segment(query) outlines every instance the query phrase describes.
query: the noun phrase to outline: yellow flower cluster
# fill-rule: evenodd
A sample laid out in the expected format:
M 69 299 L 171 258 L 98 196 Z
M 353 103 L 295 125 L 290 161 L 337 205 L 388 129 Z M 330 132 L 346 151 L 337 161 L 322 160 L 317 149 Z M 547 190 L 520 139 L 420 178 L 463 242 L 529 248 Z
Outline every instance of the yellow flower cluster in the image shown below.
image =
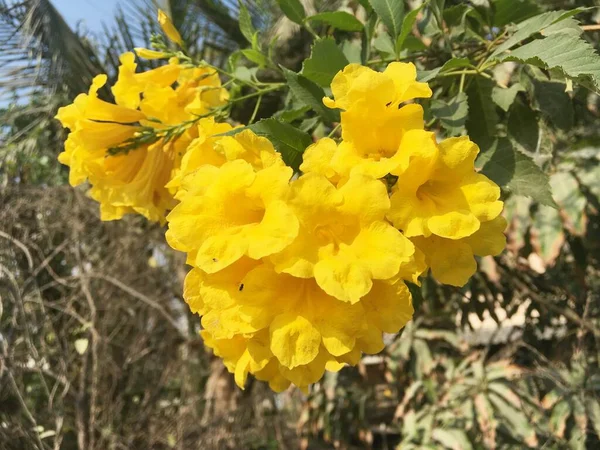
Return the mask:
M 202 316 L 202 336 L 243 387 L 249 372 L 269 383 L 277 392 L 292 384 L 304 388 L 320 379 L 325 370 L 337 371 L 345 364 L 356 364 L 362 353 L 377 353 L 383 349 L 383 333 L 397 333 L 413 315 L 411 297 L 404 280 L 418 283 L 418 277 L 430 267 L 439 281 L 462 286 L 475 269 L 474 255 L 497 254 L 504 246 L 502 210 L 499 187 L 473 169 L 478 147 L 465 137 L 436 142 L 434 135 L 423 129 L 423 107 L 407 101 L 432 95 L 427 84 L 416 82 L 416 70 L 412 64 L 393 63 L 382 73 L 354 64 L 338 74 L 332 84 L 333 99 L 323 99 L 327 106 L 341 109 L 342 140 L 322 139 L 306 150 L 299 177 L 295 177 L 268 140 L 246 130 L 232 136 L 214 136 L 229 126 L 204 120 L 199 124 L 207 130 L 185 155 L 180 171 L 170 185 L 178 187 L 178 204 L 168 216 L 167 239 L 171 246 L 188 254 L 188 264 L 193 266 L 185 281 L 184 297 L 192 310 Z
M 57 117 L 70 132 L 65 144 L 65 151 L 59 155 L 59 160 L 70 167 L 70 183 L 75 186 L 89 180 L 91 197 L 100 202 L 101 220 L 115 220 L 135 211 L 150 220 L 163 222 L 167 211 L 175 205 L 173 190 L 165 186 L 180 168 L 182 157 L 191 143 L 199 136 L 198 127 L 182 125 L 226 103 L 229 95 L 222 87 L 218 74 L 211 68 L 186 68 L 173 57 L 167 65 L 137 74 L 134 53 L 126 53 L 121 56 L 118 78 L 112 89 L 116 105 L 100 99 L 98 93 L 107 83 L 107 75 L 96 76 L 88 93 L 79 95 L 72 104 L 59 109 Z M 107 158 L 107 152 L 137 138 L 142 145 L 130 150 L 123 148 Z M 181 129 L 173 139 L 172 134 L 179 125 Z
M 323 99 L 327 107 L 341 109 L 342 140 L 323 138 L 305 150 L 300 174 L 294 174 L 268 139 L 214 120 L 210 111 L 227 103 L 229 97 L 214 69 L 183 66 L 175 57 L 162 67 L 138 74 L 133 53 L 122 55 L 118 80 L 112 88 L 115 104 L 102 101 L 98 95 L 108 77 L 96 76 L 88 94 L 81 94 L 72 104 L 59 110 L 57 117 L 71 131 L 59 160 L 70 167 L 70 183 L 76 185 L 89 180 L 91 196 L 100 203 L 102 220 L 118 219 L 134 211 L 154 221 L 168 221 L 167 240 L 172 247 L 185 253 L 192 268 L 185 280 L 184 297 L 193 312 L 201 315 L 202 336 L 243 388 L 249 373 L 279 392 L 292 384 L 304 389 L 321 378 L 326 370 L 335 371 L 358 362 L 363 353 L 374 354 L 384 349 L 383 333 L 397 333 L 411 318 L 414 310 L 406 280 L 416 284 L 429 267 L 438 281 L 462 287 L 477 268 L 474 255 L 497 255 L 505 246 L 499 187 L 473 169 L 478 147 L 465 136 L 437 142 L 433 133 L 424 130 L 423 108 L 412 100 L 432 96 L 428 84 L 417 82 L 413 64 L 392 63 L 381 73 L 353 63 L 335 76 L 331 86 L 333 97 Z M 161 22 L 168 37 L 177 44 L 182 39 L 165 15 Z M 141 49 L 148 58 L 159 58 L 167 54 Z
M 420 105 L 406 102 L 416 98 L 430 97 L 432 93 L 427 84 L 416 81 L 416 68 L 411 63 L 390 63 L 384 72 L 380 73 L 356 64 L 349 65 L 334 78 L 331 86 L 334 99 L 325 98 L 325 106 L 341 109 L 342 142 L 338 144 L 330 139 L 322 139 L 306 150 L 301 170 L 305 173 L 317 173 L 340 185 L 356 174 L 364 174 L 378 179 L 384 177 L 389 181 L 396 180 L 391 188 L 390 207 L 385 217 L 410 240 L 422 254 L 434 277 L 443 283 L 458 286 L 464 285 L 477 268 L 474 256 L 498 255 L 505 245 L 504 230 L 507 222 L 500 214 L 503 208 L 499 187 L 486 177 L 474 171 L 474 161 L 480 149 L 465 136 L 447 139 L 438 143 L 433 133 L 423 129 L 423 110 Z

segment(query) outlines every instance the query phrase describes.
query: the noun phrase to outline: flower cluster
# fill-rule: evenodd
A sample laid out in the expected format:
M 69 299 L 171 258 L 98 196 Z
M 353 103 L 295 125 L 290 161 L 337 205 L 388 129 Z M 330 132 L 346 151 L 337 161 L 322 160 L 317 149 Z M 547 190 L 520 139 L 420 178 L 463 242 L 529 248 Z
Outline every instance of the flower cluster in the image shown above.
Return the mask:
M 185 278 L 184 297 L 192 311 L 200 315 L 204 342 L 221 358 L 242 389 L 250 373 L 279 392 L 292 384 L 304 389 L 321 378 L 326 370 L 335 371 L 358 362 L 363 353 L 374 354 L 384 349 L 383 333 L 397 333 L 413 316 L 412 298 L 405 281 L 419 285 L 419 277 L 429 269 L 440 282 L 462 287 L 477 268 L 474 255 L 497 255 L 505 245 L 500 188 L 473 168 L 479 148 L 465 136 L 437 142 L 434 133 L 424 130 L 423 108 L 413 100 L 433 95 L 426 83 L 417 82 L 415 65 L 395 62 L 381 72 L 352 63 L 334 77 L 331 87 L 333 99 L 324 98 L 325 106 L 341 110 L 341 140 L 321 139 L 305 150 L 299 174 L 294 174 L 268 139 L 215 119 L 214 110 L 228 103 L 228 95 L 214 69 L 183 64 L 173 56 L 165 66 L 138 74 L 133 53 L 123 54 L 118 79 L 112 88 L 115 104 L 102 101 L 98 95 L 108 77 L 96 76 L 88 94 L 79 95 L 72 105 L 60 109 L 57 118 L 71 131 L 59 160 L 70 166 L 70 183 L 76 185 L 89 180 L 91 196 L 100 202 L 102 220 L 116 219 L 134 211 L 154 221 L 168 222 L 167 241 L 174 249 L 184 252 L 192 269 Z M 164 15 L 158 16 L 166 36 L 181 46 L 181 36 Z M 151 59 L 166 58 L 174 54 L 140 48 L 137 53 Z
M 175 205 L 173 190 L 166 186 L 180 167 L 182 158 L 190 144 L 199 135 L 197 126 L 192 126 L 201 116 L 209 114 L 214 108 L 227 104 L 228 94 L 213 68 L 186 67 L 172 57 L 166 65 L 137 74 L 134 53 L 126 53 L 121 56 L 118 78 L 112 89 L 116 105 L 100 99 L 98 94 L 107 82 L 107 75 L 96 75 L 88 94 L 80 94 L 72 104 L 59 109 L 57 117 L 70 132 L 65 144 L 65 151 L 59 155 L 59 160 L 70 167 L 70 183 L 75 186 L 89 180 L 91 197 L 100 202 L 101 220 L 116 220 L 128 213 L 138 213 L 150 220 L 163 222 L 167 211 Z
M 416 81 L 416 71 L 412 64 L 391 63 L 383 74 L 355 64 L 336 75 L 332 85 L 333 99 L 323 99 L 327 106 L 341 109 L 342 142 L 322 138 L 306 150 L 299 177 L 285 165 L 269 141 L 246 130 L 231 136 L 210 135 L 210 127 L 227 127 L 206 121 L 206 132 L 184 156 L 185 161 L 173 184 L 178 185 L 178 204 L 168 216 L 167 240 L 174 248 L 186 252 L 192 269 L 186 277 L 184 296 L 192 311 L 200 314 L 205 342 L 224 362 L 242 388 L 250 372 L 279 392 L 291 383 L 304 389 L 321 378 L 325 370 L 337 371 L 345 364 L 356 364 L 362 353 L 377 353 L 383 349 L 383 333 L 397 333 L 413 315 L 411 297 L 404 280 L 416 283 L 429 266 L 440 281 L 462 286 L 474 270 L 474 255 L 496 254 L 504 247 L 502 205 L 499 188 L 473 168 L 478 148 L 465 137 L 437 143 L 433 134 L 423 129 L 423 107 L 407 101 L 432 95 L 427 85 Z

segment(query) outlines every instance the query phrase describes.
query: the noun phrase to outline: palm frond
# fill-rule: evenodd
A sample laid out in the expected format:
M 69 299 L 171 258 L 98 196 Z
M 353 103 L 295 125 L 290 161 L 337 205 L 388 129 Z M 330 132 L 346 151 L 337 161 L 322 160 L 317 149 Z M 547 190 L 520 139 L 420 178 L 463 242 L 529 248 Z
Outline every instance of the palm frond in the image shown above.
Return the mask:
M 0 0 L 0 76 L 0 93 L 23 96 L 40 89 L 50 92 L 65 92 L 69 97 L 86 90 L 94 76 L 104 71 L 103 66 L 87 40 L 73 31 L 49 0 L 30 0 L 18 1 Z

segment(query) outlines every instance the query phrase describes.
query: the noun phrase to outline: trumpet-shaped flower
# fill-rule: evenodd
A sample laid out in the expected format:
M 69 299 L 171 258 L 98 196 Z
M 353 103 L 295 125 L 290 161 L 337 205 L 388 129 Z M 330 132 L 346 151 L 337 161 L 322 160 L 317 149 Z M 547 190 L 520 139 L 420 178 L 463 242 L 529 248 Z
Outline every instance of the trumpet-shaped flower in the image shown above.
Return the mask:
M 482 223 L 480 228 L 473 235 L 457 240 L 447 239 L 436 236 L 432 236 L 428 238 L 416 237 L 412 239 L 415 244 L 425 255 L 427 263 L 430 267 L 433 275 L 439 282 L 460 287 L 466 284 L 469 279 L 477 269 L 477 265 L 474 255 L 481 256 L 496 256 L 504 250 L 506 243 L 506 238 L 503 233 L 507 224 L 506 219 L 501 215 L 492 220 Z
M 221 92 L 220 82 L 214 71 L 203 69 L 201 74 L 191 69 L 182 69 L 175 58 L 166 65 L 143 73 L 137 73 L 133 52 L 122 55 L 118 81 L 113 88 L 116 104 L 111 104 L 98 98 L 98 92 L 105 85 L 107 77 L 101 74 L 94 79 L 88 94 L 80 94 L 72 104 L 59 109 L 57 117 L 70 132 L 59 160 L 70 167 L 70 183 L 75 186 L 87 180 L 91 183 L 90 195 L 100 203 L 101 220 L 116 220 L 128 213 L 138 213 L 153 221 L 164 221 L 166 211 L 172 208 L 175 202 L 172 193 L 165 186 L 177 171 L 188 145 L 197 135 L 197 128 L 183 129 L 175 138 L 166 142 L 162 138 L 171 125 L 178 125 L 193 118 L 193 113 L 186 111 L 187 106 L 201 98 L 203 111 L 223 103 L 223 96 L 214 94 L 212 88 Z M 109 149 L 126 144 L 153 130 L 154 135 L 135 148 L 112 155 L 107 154 Z M 200 94 L 210 87 L 212 94 L 205 96 Z
M 401 163 L 393 173 L 398 176 L 398 181 L 393 190 L 388 218 L 409 237 L 435 235 L 450 239 L 460 239 L 475 233 L 479 228 L 481 223 L 494 219 L 502 212 L 503 203 L 499 201 L 500 191 L 499 187 L 485 176 L 474 171 L 474 160 L 479 151 L 478 147 L 466 137 L 450 138 L 437 145 L 433 134 L 422 130 L 413 130 L 406 133 L 402 141 L 400 151 L 402 158 Z
M 333 100 L 325 97 L 324 102 L 327 107 L 342 109 L 341 118 L 343 140 L 331 161 L 331 165 L 336 172 L 345 176 L 351 173 L 364 173 L 379 179 L 391 172 L 398 164 L 398 150 L 402 137 L 407 130 L 424 128 L 422 106 L 415 104 L 402 105 L 402 103 L 415 98 L 431 96 L 431 91 L 426 83 L 416 82 L 416 67 L 410 63 L 392 63 L 381 73 L 357 64 L 351 64 L 335 76 L 332 85 Z
M 298 237 L 287 247 L 272 257 L 276 270 L 303 278 L 315 278 L 319 286 L 330 295 L 342 300 L 354 303 L 370 291 L 374 279 L 389 279 L 398 274 L 402 265 L 407 264 L 413 259 L 414 247 L 403 235 L 386 222 L 384 218 L 390 206 L 386 188 L 380 181 L 361 175 L 352 176 L 342 187 L 337 188 L 323 176 L 315 173 L 309 173 L 292 182 L 289 203 L 300 223 Z
M 167 238 L 174 248 L 188 252 L 195 252 L 195 265 L 208 273 L 214 273 L 227 267 L 246 255 L 253 259 L 259 259 L 281 251 L 293 241 L 298 232 L 298 222 L 292 210 L 283 199 L 287 196 L 289 180 L 294 172 L 288 167 L 276 164 L 257 172 L 247 161 L 236 160 L 219 167 L 204 165 L 184 180 L 183 187 L 188 192 L 168 216 L 169 227 Z

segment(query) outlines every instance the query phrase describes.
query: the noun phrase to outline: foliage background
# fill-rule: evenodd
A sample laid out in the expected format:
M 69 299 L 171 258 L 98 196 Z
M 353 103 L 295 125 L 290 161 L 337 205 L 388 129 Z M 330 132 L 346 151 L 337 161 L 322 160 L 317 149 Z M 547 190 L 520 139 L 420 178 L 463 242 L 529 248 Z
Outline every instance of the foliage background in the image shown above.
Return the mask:
M 294 390 L 275 396 L 258 381 L 239 391 L 219 361 L 207 354 L 197 333 L 198 319 L 190 314 L 181 299 L 181 282 L 186 271 L 181 257 L 166 246 L 161 228 L 134 216 L 115 223 L 100 223 L 96 205 L 80 190 L 66 186 L 67 170 L 56 161 L 64 136 L 52 115 L 86 88 L 97 72 L 115 77 L 119 53 L 145 44 L 156 29 L 154 2 L 147 0 L 128 1 L 99 40 L 70 29 L 48 0 L 0 1 L 0 97 L 4 99 L 0 125 L 0 449 L 264 448 L 450 448 L 598 448 L 600 444 L 600 259 L 600 104 L 597 92 L 600 63 L 593 57 L 573 67 L 559 50 L 547 56 L 538 46 L 554 34 L 531 32 L 511 57 L 533 65 L 510 63 L 480 71 L 488 57 L 514 33 L 504 27 L 544 12 L 582 7 L 576 19 L 587 28 L 580 39 L 575 20 L 567 18 L 558 26 L 560 39 L 575 37 L 598 49 L 600 17 L 593 1 L 433 1 L 414 14 L 420 2 L 358 1 L 302 1 L 308 13 L 341 10 L 355 14 L 370 34 L 368 55 L 361 45 L 361 34 L 317 21 L 303 28 L 286 19 L 275 1 L 245 1 L 253 27 L 261 31 L 261 41 L 250 48 L 244 28 L 238 26 L 240 9 L 235 1 L 172 0 L 164 3 L 195 55 L 227 70 L 236 50 L 265 50 L 276 35 L 269 63 L 250 52 L 233 58 L 235 71 L 268 80 L 282 78 L 278 64 L 304 75 L 309 83 L 328 84 L 301 62 L 312 54 L 313 32 L 336 40 L 346 60 L 365 59 L 375 67 L 398 57 L 415 63 L 434 88 L 434 99 L 424 102 L 429 126 L 445 136 L 467 132 L 484 150 L 478 162 L 483 171 L 504 187 L 510 225 L 508 250 L 498 258 L 482 258 L 479 271 L 464 289 L 442 286 L 428 278 L 414 293 L 416 308 L 415 320 L 399 336 L 388 336 L 389 347 L 380 355 L 364 358 L 360 365 L 328 376 L 306 397 Z M 253 119 L 276 116 L 315 137 L 328 134 L 332 128 L 297 91 L 266 94 Z M 402 44 L 384 31 L 397 26 L 391 17 L 416 18 Z M 254 113 L 255 101 L 238 102 L 231 116 L 246 123 Z M 541 70 L 535 58 L 561 57 L 554 70 Z M 386 17 L 385 6 L 401 4 L 407 8 Z M 374 6 L 384 25 L 376 25 L 368 5 Z M 582 44 L 559 40 L 576 53 Z

